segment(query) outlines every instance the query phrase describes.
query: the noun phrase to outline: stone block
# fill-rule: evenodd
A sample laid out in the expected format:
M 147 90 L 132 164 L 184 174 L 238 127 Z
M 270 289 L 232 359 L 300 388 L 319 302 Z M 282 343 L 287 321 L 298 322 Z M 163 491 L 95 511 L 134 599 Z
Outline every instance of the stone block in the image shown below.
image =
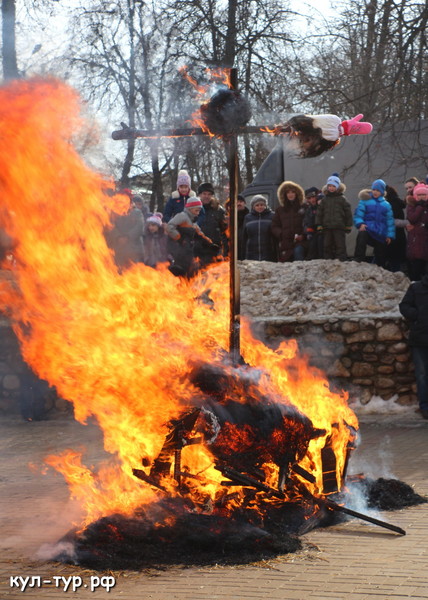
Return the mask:
M 401 354 L 407 351 L 407 353 L 409 348 L 407 343 L 403 342 L 400 342 L 390 345 L 389 350 L 389 352 L 397 354 Z
M 409 353 L 404 353 L 406 354 L 399 354 L 395 355 L 395 360 L 399 362 L 406 363 L 410 361 L 410 357 Z
M 383 364 L 389 364 L 389 365 L 394 363 L 396 358 L 394 355 L 384 354 L 379 357 L 379 362 Z
M 331 377 L 340 377 L 349 378 L 351 374 L 349 370 L 344 367 L 340 360 L 336 360 L 333 364 L 326 369 L 326 374 Z
M 385 324 L 381 324 L 377 331 L 377 341 L 398 341 L 403 339 L 403 335 L 401 329 L 397 324 L 393 323 L 389 323 Z
M 397 403 L 401 405 L 406 406 L 417 405 L 418 403 L 417 396 L 414 394 L 404 394 L 399 396 L 398 400 L 397 398 Z
M 380 377 L 376 379 L 375 383 L 376 387 L 381 389 L 394 388 L 396 385 L 394 379 L 385 377 Z
M 394 364 L 395 370 L 399 373 L 407 373 L 414 370 L 414 368 L 413 364 L 411 364 L 404 362 L 397 362 Z
M 355 378 L 352 382 L 356 385 L 363 386 L 373 386 L 373 381 L 372 379 L 360 378 Z
M 337 344 L 343 344 L 344 342 L 344 337 L 339 333 L 331 332 L 333 333 L 328 333 L 325 335 L 325 339 L 329 342 Z
M 366 330 L 362 331 L 359 331 L 346 337 L 346 342 L 349 344 L 353 344 L 357 342 L 366 342 L 373 341 L 375 338 L 375 332 L 372 330 Z
M 363 353 L 362 357 L 363 361 L 370 362 L 378 362 L 378 357 L 374 354 L 367 354 Z
M 351 372 L 354 377 L 367 377 L 375 374 L 375 369 L 373 365 L 365 362 L 355 362 L 351 369 Z
M 349 334 L 352 333 L 359 331 L 360 327 L 359 323 L 355 321 L 344 321 L 341 325 L 341 329 L 343 333 Z

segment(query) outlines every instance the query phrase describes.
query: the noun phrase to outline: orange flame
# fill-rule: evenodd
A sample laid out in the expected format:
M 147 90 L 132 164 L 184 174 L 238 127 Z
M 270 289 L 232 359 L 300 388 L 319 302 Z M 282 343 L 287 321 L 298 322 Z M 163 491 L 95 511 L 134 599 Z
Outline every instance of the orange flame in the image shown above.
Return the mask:
M 197 93 L 198 97 L 201 102 L 204 100 L 209 102 L 209 96 L 211 84 L 203 85 L 198 84 L 195 78 L 193 78 L 188 72 L 188 66 L 184 66 L 179 69 L 180 74 L 190 83 Z M 211 69 L 207 68 L 206 72 L 211 82 L 214 82 L 219 85 L 224 85 L 230 88 L 231 83 L 230 78 L 230 69 Z M 202 117 L 200 108 L 198 109 L 191 115 L 191 119 L 188 120 L 191 126 L 198 127 L 211 138 L 217 136 L 209 128 Z
M 168 429 L 167 423 L 197 402 L 198 392 L 190 381 L 191 360 L 219 364 L 228 345 L 229 310 L 228 263 L 222 263 L 189 282 L 175 277 L 166 269 L 154 270 L 139 264 L 119 275 L 102 232 L 110 223 L 110 211 L 122 198 L 104 193 L 113 183 L 87 167 L 73 145 L 86 130 L 77 93 L 58 80 L 33 80 L 15 82 L 0 89 L 0 129 L 2 133 L 0 163 L 2 202 L 1 223 L 15 239 L 16 283 L 5 281 L 0 289 L 0 300 L 10 316 L 21 344 L 23 357 L 39 375 L 55 386 L 60 396 L 73 402 L 76 419 L 83 423 L 93 415 L 104 433 L 104 446 L 113 459 L 96 470 L 83 466 L 80 455 L 73 450 L 46 460 L 63 474 L 74 496 L 86 510 L 85 524 L 113 512 L 132 513 L 138 506 L 153 502 L 154 490 L 133 476 L 132 469 L 139 466 L 143 457 L 151 464 L 160 452 Z M 326 430 L 326 435 L 311 442 L 302 466 L 316 475 L 315 492 L 322 490 L 321 448 L 329 436 L 338 456 L 337 474 L 340 481 L 350 426 L 357 427 L 357 419 L 347 405 L 345 396 L 332 393 L 323 375 L 298 358 L 296 341 L 284 343 L 275 352 L 251 336 L 249 323 L 244 320 L 242 331 L 242 354 L 247 363 L 261 370 L 260 389 L 286 404 L 293 404 L 310 418 L 315 426 Z M 214 498 L 221 490 L 221 479 L 207 446 L 200 444 L 183 449 L 183 467 L 195 475 L 190 486 L 199 494 Z M 209 289 L 214 309 L 198 299 Z M 174 481 L 164 483 L 170 493 L 176 493 Z

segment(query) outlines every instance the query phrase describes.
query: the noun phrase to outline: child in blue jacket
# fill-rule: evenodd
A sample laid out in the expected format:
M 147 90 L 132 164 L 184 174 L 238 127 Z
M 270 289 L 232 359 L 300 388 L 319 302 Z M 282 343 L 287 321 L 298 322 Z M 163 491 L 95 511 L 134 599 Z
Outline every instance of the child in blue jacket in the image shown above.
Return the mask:
M 384 196 L 386 188 L 386 184 L 382 179 L 378 179 L 373 182 L 368 199 L 361 199 L 354 213 L 354 223 L 358 231 L 355 250 L 355 260 L 359 262 L 365 261 L 367 245 L 373 247 L 374 251 L 375 263 L 379 266 L 384 267 L 386 262 L 387 247 L 395 236 L 395 225 L 393 213 L 391 205 L 385 200 Z

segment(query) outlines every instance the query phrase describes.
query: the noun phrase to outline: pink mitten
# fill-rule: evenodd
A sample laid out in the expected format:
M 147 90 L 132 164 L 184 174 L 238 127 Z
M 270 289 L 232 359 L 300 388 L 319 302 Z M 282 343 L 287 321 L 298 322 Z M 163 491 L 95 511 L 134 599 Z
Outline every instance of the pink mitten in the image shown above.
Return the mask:
M 342 121 L 341 126 L 343 132 L 342 135 L 362 134 L 366 134 L 371 133 L 373 128 L 372 124 L 368 122 L 360 122 L 364 115 L 360 114 L 349 120 Z

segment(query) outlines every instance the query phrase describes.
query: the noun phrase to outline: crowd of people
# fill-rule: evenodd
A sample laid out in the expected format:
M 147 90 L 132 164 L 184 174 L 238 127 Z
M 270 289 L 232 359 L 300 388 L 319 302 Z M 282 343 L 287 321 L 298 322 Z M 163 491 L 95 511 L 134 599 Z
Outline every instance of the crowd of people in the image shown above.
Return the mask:
M 305 190 L 295 181 L 284 181 L 277 190 L 278 204 L 275 210 L 270 207 L 267 198 L 260 194 L 253 196 L 248 204 L 241 194 L 237 199 L 238 260 L 285 262 L 320 259 L 354 260 L 372 262 L 393 272 L 401 270 L 407 273 L 412 281 L 421 280 L 428 262 L 428 184 L 413 177 L 405 181 L 405 198 L 401 198 L 397 190 L 379 178 L 359 192 L 357 208 L 353 211 L 345 195 L 346 187 L 337 173 L 332 173 L 322 188 L 312 186 Z M 160 263 L 168 263 L 171 271 L 176 275 L 191 276 L 199 269 L 228 256 L 229 201 L 223 207 L 216 197 L 214 186 L 209 182 L 201 183 L 196 192 L 192 189 L 190 175 L 182 169 L 177 176 L 176 188 L 166 202 L 163 213 L 149 213 L 141 196 L 126 189 L 120 192 L 129 195 L 130 209 L 127 215 L 113 215 L 113 228 L 105 233 L 107 242 L 114 251 L 116 263 L 121 270 L 134 262 L 142 262 L 155 269 Z M 355 226 L 357 232 L 353 256 L 348 256 L 346 238 Z M 373 250 L 368 257 L 368 247 Z

